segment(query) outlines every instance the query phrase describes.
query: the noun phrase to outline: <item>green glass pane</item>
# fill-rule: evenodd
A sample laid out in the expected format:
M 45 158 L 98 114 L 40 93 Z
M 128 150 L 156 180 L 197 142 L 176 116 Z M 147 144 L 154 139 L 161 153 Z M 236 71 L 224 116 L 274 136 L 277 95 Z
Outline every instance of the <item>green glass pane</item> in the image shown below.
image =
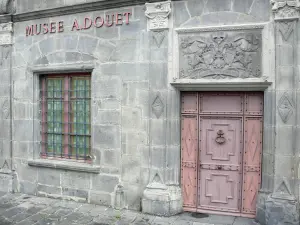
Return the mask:
M 63 83 L 63 79 L 61 78 L 54 79 L 50 78 L 52 79 L 47 79 L 47 86 L 48 98 L 60 98 L 62 97 Z
M 89 155 L 90 141 L 90 137 L 74 136 L 72 138 L 72 155 L 76 156 L 75 155 L 77 154 L 79 156 Z

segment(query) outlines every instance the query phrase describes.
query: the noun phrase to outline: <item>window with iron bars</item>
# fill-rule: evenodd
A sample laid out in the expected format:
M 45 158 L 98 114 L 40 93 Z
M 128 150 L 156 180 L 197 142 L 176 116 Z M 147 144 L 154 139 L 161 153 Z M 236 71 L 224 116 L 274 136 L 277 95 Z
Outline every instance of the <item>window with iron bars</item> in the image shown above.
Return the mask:
M 40 82 L 40 88 L 41 92 L 40 96 L 41 108 L 41 129 L 42 137 L 41 156 L 45 158 L 68 159 L 90 161 L 91 159 L 91 86 L 91 78 L 89 74 L 65 74 L 61 75 L 46 75 L 41 77 Z

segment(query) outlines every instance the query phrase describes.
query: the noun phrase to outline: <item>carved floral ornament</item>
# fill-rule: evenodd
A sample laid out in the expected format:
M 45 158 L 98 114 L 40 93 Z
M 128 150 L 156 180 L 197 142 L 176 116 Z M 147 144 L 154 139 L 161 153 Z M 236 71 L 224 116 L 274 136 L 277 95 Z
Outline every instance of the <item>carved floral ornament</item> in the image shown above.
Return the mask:
M 201 78 L 213 78 L 217 79 L 222 78 L 239 78 L 260 77 L 261 75 L 260 67 L 261 63 L 261 43 L 259 34 L 254 34 L 256 32 L 228 34 L 224 32 L 216 32 L 208 35 L 196 36 L 188 36 L 182 37 L 180 46 L 181 52 L 180 67 L 180 78 L 198 79 Z
M 297 19 L 299 18 L 299 14 L 300 4 L 299 0 L 285 1 L 279 1 L 271 0 L 271 4 L 273 5 L 272 10 L 274 13 L 275 20 L 286 19 Z
M 151 30 L 167 29 L 169 26 L 169 16 L 171 12 L 171 1 L 165 1 L 167 2 L 150 3 L 146 3 L 146 9 L 145 14 L 148 19 L 148 29 Z

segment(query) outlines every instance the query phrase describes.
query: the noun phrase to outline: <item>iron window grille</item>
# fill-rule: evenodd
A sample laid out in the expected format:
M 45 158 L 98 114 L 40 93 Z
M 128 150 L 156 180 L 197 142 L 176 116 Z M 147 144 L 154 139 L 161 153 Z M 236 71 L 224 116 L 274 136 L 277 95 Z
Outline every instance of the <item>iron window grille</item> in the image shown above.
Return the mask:
M 67 159 L 91 161 L 91 78 L 89 74 L 65 74 L 61 75 L 46 75 L 41 77 L 40 83 L 41 129 L 41 134 L 42 138 L 41 145 L 41 157 L 46 158 Z

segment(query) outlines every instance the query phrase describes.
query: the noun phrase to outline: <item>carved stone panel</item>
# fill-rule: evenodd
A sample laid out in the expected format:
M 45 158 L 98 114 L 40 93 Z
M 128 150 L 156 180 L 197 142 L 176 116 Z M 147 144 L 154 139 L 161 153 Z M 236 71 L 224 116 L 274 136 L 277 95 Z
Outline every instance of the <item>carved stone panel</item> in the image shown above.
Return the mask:
M 242 78 L 261 77 L 261 39 L 262 41 L 261 30 L 250 30 L 248 31 L 227 31 L 205 32 L 198 34 L 183 34 L 179 36 L 180 71 L 179 76 L 182 79 L 197 79 L 212 78 L 216 79 L 225 78 Z

